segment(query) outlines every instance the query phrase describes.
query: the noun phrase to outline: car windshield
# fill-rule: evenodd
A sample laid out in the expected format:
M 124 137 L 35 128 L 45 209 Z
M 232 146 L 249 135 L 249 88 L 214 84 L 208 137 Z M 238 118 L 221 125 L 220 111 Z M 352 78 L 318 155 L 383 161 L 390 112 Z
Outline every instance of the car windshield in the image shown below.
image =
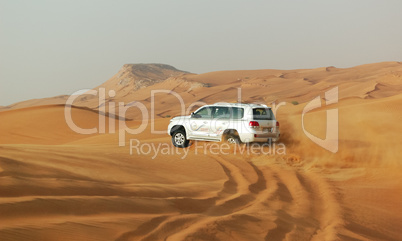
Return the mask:
M 271 109 L 269 108 L 254 108 L 253 111 L 253 119 L 256 120 L 273 120 L 273 114 Z

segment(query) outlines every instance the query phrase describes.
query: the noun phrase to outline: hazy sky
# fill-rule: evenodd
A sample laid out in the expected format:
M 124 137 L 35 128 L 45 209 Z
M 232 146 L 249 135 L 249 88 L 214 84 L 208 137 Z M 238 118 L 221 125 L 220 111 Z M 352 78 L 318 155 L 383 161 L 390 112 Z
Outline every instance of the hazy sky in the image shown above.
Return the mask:
M 200 73 L 218 70 L 275 68 L 279 69 L 310 68 L 326 66 L 347 67 L 368 63 L 386 61 L 402 61 L 402 0 L 375 1 L 371 0 L 304 1 L 268 0 L 241 1 L 237 0 L 184 0 L 172 1 L 109 0 L 0 0 L 0 105 L 6 105 L 19 101 L 71 93 L 84 88 L 92 88 L 104 82 L 117 72 L 124 63 L 165 63 L 190 72 Z

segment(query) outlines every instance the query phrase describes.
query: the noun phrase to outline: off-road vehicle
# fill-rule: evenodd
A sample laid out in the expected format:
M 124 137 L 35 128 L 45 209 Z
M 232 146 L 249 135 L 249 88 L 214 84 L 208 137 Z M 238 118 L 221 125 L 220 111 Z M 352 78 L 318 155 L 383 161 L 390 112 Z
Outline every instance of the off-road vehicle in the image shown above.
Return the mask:
M 276 119 L 270 107 L 265 105 L 257 104 L 229 103 L 214 103 L 216 104 L 202 106 L 189 116 L 180 116 L 172 118 L 168 127 L 168 134 L 172 136 L 172 141 L 175 147 L 187 147 L 190 140 L 213 141 L 226 141 L 230 143 L 266 142 L 270 141 L 275 142 L 280 139 L 279 123 Z

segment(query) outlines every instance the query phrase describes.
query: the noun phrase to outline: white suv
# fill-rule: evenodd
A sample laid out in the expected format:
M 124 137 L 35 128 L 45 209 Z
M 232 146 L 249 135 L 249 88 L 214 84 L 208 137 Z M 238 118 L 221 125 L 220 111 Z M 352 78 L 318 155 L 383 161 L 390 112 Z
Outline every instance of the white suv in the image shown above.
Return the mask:
M 212 105 L 205 105 L 198 109 L 189 116 L 180 116 L 172 118 L 168 127 L 168 134 L 172 136 L 172 142 L 177 147 L 187 147 L 190 140 L 215 141 L 220 141 L 225 140 L 230 143 L 249 142 L 266 142 L 271 141 L 275 142 L 279 140 L 280 135 L 279 128 L 279 122 L 276 120 L 271 108 L 265 105 L 255 104 L 229 103 L 216 103 Z

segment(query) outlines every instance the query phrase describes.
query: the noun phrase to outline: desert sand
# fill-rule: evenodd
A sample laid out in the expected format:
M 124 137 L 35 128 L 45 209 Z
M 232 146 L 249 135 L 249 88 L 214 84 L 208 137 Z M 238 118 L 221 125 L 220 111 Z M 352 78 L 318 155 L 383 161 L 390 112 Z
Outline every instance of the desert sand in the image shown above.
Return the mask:
M 195 142 L 186 150 L 174 148 L 168 134 L 151 134 L 151 124 L 140 134 L 127 134 L 125 147 L 118 147 L 118 135 L 107 128 L 105 134 L 80 135 L 72 131 L 64 121 L 64 101 L 69 97 L 59 97 L 28 101 L 3 108 L 0 114 L 0 240 L 402 240 L 402 155 L 400 151 L 402 123 L 402 64 L 398 62 L 387 62 L 342 69 L 329 67 L 307 70 L 286 70 L 222 71 L 196 75 L 169 68 L 158 75 L 148 75 L 149 68 L 134 69 L 127 65 L 108 81 L 98 87 L 116 91 L 116 97 L 106 99 L 110 102 L 123 102 L 140 101 L 149 109 L 151 105 L 150 91 L 158 89 L 174 90 L 183 98 L 187 106 L 197 100 L 210 104 L 220 101 L 234 102 L 238 100 L 237 87 L 242 87 L 242 101 L 259 103 L 288 102 L 277 110 L 276 116 L 281 125 L 282 143 L 286 148 L 286 153 L 275 154 L 269 151 L 272 146 L 263 146 L 258 153 L 240 152 L 244 145 L 232 146 L 221 154 L 202 151 L 223 143 Z M 321 138 L 325 137 L 326 110 L 337 108 L 339 113 L 339 152 L 332 153 L 313 143 L 303 132 L 301 122 L 303 109 L 310 100 L 336 86 L 339 88 L 339 102 L 319 108 L 306 114 L 304 120 L 306 130 Z M 73 121 L 83 128 L 98 127 L 99 112 L 98 98 L 89 96 L 76 101 L 72 113 Z M 165 131 L 171 117 L 180 114 L 177 99 L 167 94 L 159 94 L 155 109 L 155 130 Z M 165 154 L 138 153 L 129 146 L 132 138 L 148 146 L 168 147 Z M 140 123 L 137 111 L 128 113 L 127 127 L 136 128 Z M 118 128 L 118 119 L 110 119 Z

